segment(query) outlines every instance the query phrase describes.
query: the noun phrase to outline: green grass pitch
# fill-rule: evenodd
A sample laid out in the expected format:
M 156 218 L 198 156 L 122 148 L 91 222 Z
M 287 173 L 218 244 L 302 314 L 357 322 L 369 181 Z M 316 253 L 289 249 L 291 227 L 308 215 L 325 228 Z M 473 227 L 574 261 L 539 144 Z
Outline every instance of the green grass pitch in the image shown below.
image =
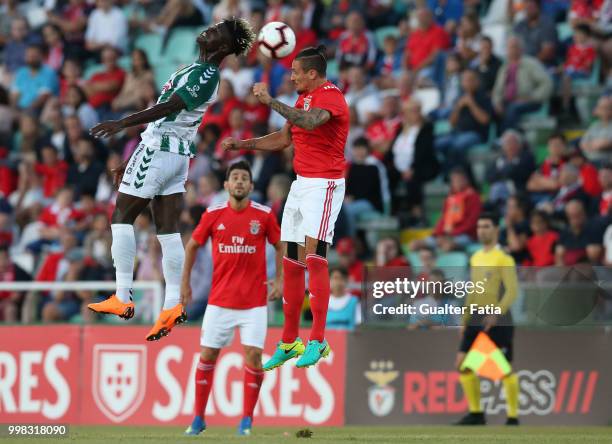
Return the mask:
M 199 442 L 209 442 L 217 444 L 233 443 L 264 444 L 305 444 L 312 443 L 339 444 L 346 443 L 350 444 L 367 443 L 379 444 L 404 443 L 434 443 L 438 444 L 451 443 L 484 443 L 488 444 L 503 443 L 537 444 L 554 443 L 612 443 L 612 427 L 513 427 L 493 426 L 460 428 L 447 426 L 439 427 L 429 426 L 381 427 L 363 426 L 337 427 L 311 427 L 312 438 L 296 438 L 296 432 L 301 429 L 297 427 L 263 427 L 255 428 L 251 437 L 237 437 L 234 428 L 214 427 L 195 438 L 183 436 L 183 428 L 171 427 L 72 426 L 68 438 L 59 439 L 47 438 L 20 438 L 8 437 L 0 438 L 1 443 L 14 443 L 18 441 L 48 443 L 52 442 L 98 444 L 161 444 Z

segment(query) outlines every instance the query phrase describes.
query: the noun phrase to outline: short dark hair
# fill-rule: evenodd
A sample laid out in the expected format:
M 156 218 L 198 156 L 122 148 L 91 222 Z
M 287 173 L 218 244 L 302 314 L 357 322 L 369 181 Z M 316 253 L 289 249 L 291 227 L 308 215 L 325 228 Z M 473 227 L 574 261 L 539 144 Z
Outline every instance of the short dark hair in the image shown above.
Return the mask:
M 550 219 L 549 215 L 545 211 L 537 209 L 532 211 L 530 215 L 530 219 L 537 217 L 541 218 L 545 224 L 547 228 L 550 228 Z
M 245 55 L 249 52 L 255 40 L 256 36 L 249 23 L 245 19 L 233 17 L 232 18 L 224 19 L 222 22 L 226 27 L 232 37 L 231 44 L 232 51 L 236 56 Z
M 370 148 L 370 144 L 367 138 L 362 136 L 357 138 L 356 138 L 353 143 L 353 148 L 358 147 L 365 147 L 369 151 L 371 147 Z
M 479 215 L 478 220 L 490 220 L 495 227 L 499 227 L 499 216 L 496 212 L 492 211 L 487 211 L 483 212 Z
M 316 47 L 307 47 L 300 51 L 295 58 L 295 60 L 299 60 L 304 71 L 308 71 L 314 69 L 320 76 L 326 76 L 327 60 L 325 55 L 326 49 L 324 45 L 320 45 Z
M 555 131 L 549 136 L 547 140 L 549 141 L 557 139 L 561 140 L 565 143 L 567 140 L 565 136 L 561 132 L 557 131 Z
M 253 180 L 250 164 L 246 161 L 244 160 L 240 160 L 230 165 L 227 170 L 225 179 L 228 180 L 232 171 L 235 170 L 243 170 L 248 172 L 250 181 L 252 182 Z
M 329 272 L 330 276 L 335 272 L 337 272 L 341 274 L 344 278 L 348 280 L 349 276 L 348 270 L 346 268 L 339 266 L 334 266 L 332 267 L 331 267 Z
M 574 31 L 577 32 L 581 32 L 587 35 L 588 36 L 590 36 L 592 32 L 591 31 L 591 27 L 586 23 L 581 23 L 574 26 Z

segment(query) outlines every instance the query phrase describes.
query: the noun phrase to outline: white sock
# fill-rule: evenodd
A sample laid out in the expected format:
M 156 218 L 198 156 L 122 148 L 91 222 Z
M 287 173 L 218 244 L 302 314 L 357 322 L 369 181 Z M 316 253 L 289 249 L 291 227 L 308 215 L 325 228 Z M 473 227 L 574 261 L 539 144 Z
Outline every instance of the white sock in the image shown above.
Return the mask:
M 111 224 L 112 238 L 111 254 L 116 271 L 116 286 L 117 284 L 116 297 L 124 303 L 129 302 L 131 298 L 133 282 L 133 274 L 136 251 L 136 244 L 133 226 L 128 224 Z
M 162 265 L 165 282 L 165 298 L 163 306 L 164 310 L 174 307 L 180 302 L 180 290 L 181 276 L 185 257 L 184 248 L 181 237 L 179 233 L 174 233 L 170 234 L 163 234 L 157 236 L 160 242 L 162 251 Z

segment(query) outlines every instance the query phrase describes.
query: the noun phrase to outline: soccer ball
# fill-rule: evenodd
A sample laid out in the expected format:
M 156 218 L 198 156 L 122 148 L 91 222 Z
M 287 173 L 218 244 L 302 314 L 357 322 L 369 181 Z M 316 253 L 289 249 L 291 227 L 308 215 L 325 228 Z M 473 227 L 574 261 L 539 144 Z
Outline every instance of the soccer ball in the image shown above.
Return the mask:
M 263 27 L 258 35 L 259 49 L 265 56 L 276 59 L 285 57 L 292 53 L 296 45 L 296 38 L 294 33 L 290 27 L 284 23 L 280 22 L 270 22 Z

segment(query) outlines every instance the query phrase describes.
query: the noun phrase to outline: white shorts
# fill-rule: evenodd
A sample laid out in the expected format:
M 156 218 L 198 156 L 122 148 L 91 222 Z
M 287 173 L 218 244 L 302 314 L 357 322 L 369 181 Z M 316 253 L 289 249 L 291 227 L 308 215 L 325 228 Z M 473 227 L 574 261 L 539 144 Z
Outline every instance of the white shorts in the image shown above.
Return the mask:
M 255 347 L 263 349 L 266 337 L 267 329 L 267 306 L 262 306 L 249 309 L 231 309 L 208 304 L 204 315 L 201 333 L 200 345 L 206 347 L 219 349 L 227 346 L 232 343 L 234 336 L 234 331 L 237 326 L 240 330 L 240 337 L 242 345 Z
M 151 199 L 159 195 L 169 195 L 185 192 L 185 183 L 187 178 L 189 163 L 189 157 L 178 154 L 150 148 L 141 143 L 133 153 L 127 166 L 119 188 L 119 192 L 142 198 Z
M 292 184 L 284 209 L 281 226 L 281 241 L 304 244 L 306 236 L 324 241 L 331 244 L 333 237 L 335 224 L 341 208 L 345 192 L 345 179 L 306 178 L 299 176 Z

